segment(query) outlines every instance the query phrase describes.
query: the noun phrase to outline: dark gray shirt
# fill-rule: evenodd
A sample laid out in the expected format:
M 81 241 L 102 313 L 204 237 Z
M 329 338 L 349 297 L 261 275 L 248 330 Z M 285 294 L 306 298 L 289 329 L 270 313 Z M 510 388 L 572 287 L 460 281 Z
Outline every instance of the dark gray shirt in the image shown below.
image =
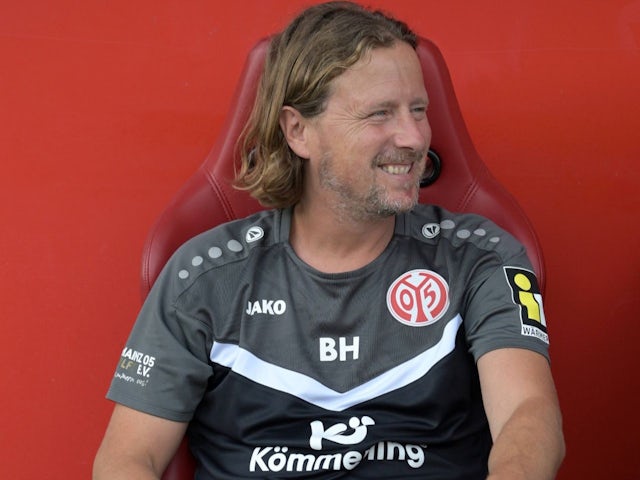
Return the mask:
M 108 395 L 112 400 L 163 418 L 191 422 L 189 430 L 192 450 L 201 465 L 197 478 L 391 478 L 484 479 L 491 440 L 482 404 L 475 361 L 490 350 L 510 347 L 531 349 L 547 357 L 548 340 L 540 291 L 523 247 L 505 232 L 481 216 L 453 214 L 433 206 L 419 206 L 411 212 L 397 217 L 394 237 L 379 258 L 359 270 L 336 274 L 321 273 L 299 260 L 288 241 L 291 218 L 290 210 L 263 212 L 201 234 L 185 244 L 168 263 L 147 298 L 123 353 Z

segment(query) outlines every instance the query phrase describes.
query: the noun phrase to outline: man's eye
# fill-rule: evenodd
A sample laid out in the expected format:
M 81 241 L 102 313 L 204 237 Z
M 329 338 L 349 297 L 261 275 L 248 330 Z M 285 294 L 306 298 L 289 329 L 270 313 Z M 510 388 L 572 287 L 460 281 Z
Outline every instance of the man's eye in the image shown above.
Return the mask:
M 389 111 L 387 110 L 380 110 L 373 112 L 370 116 L 372 117 L 383 118 L 389 115 Z
M 426 116 L 427 108 L 423 106 L 419 107 L 415 107 L 411 110 L 415 118 L 419 118 L 419 119 L 427 117 Z

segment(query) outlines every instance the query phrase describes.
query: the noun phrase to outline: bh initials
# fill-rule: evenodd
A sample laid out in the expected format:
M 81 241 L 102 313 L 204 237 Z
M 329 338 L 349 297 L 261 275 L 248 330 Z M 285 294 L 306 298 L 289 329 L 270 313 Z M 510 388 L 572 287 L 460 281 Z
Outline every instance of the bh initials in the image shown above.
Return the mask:
M 359 357 L 359 337 L 355 336 L 349 342 L 349 339 L 345 337 L 339 337 L 337 341 L 330 337 L 321 337 L 319 340 L 320 361 L 325 362 L 330 362 L 338 360 L 342 362 L 347 361 L 349 354 L 352 360 L 357 360 Z

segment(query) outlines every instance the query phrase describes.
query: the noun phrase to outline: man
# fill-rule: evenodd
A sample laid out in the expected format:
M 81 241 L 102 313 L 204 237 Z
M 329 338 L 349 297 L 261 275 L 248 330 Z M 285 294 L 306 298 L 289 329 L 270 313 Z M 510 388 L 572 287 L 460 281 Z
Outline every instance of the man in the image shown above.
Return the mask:
M 272 41 L 256 105 L 244 134 L 241 167 L 236 184 L 275 209 L 213 229 L 186 243 L 169 262 L 146 301 L 123 354 L 108 396 L 117 403 L 94 466 L 95 478 L 159 478 L 187 430 L 200 469 L 198 478 L 328 478 L 553 479 L 564 453 L 560 414 L 549 366 L 544 335 L 523 335 L 519 304 L 528 304 L 544 320 L 539 300 L 531 294 L 535 280 L 523 249 L 513 238 L 482 217 L 452 214 L 436 207 L 416 205 L 431 133 L 427 117 L 428 99 L 415 49 L 415 36 L 403 23 L 348 3 L 331 3 L 308 8 Z M 435 227 L 438 235 L 423 234 L 425 225 Z

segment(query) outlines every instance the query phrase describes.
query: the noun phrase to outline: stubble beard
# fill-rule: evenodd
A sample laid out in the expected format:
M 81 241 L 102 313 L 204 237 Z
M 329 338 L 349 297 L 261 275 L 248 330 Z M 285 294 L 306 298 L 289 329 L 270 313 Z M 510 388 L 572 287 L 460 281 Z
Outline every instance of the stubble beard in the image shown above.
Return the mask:
M 340 180 L 334 173 L 331 156 L 328 154 L 323 157 L 320 163 L 319 174 L 320 185 L 327 189 L 337 193 L 336 200 L 333 206 L 337 212 L 340 220 L 350 222 L 360 222 L 375 221 L 409 211 L 418 203 L 420 179 L 424 170 L 424 162 L 419 161 L 425 156 L 420 152 L 395 152 L 387 155 L 379 154 L 371 163 L 372 171 L 376 171 L 379 165 L 394 160 L 398 160 L 402 157 L 409 158 L 413 163 L 412 169 L 420 169 L 413 182 L 404 185 L 405 190 L 412 190 L 412 199 L 390 199 L 385 187 L 372 181 L 370 189 L 363 195 L 358 194 L 351 185 Z

